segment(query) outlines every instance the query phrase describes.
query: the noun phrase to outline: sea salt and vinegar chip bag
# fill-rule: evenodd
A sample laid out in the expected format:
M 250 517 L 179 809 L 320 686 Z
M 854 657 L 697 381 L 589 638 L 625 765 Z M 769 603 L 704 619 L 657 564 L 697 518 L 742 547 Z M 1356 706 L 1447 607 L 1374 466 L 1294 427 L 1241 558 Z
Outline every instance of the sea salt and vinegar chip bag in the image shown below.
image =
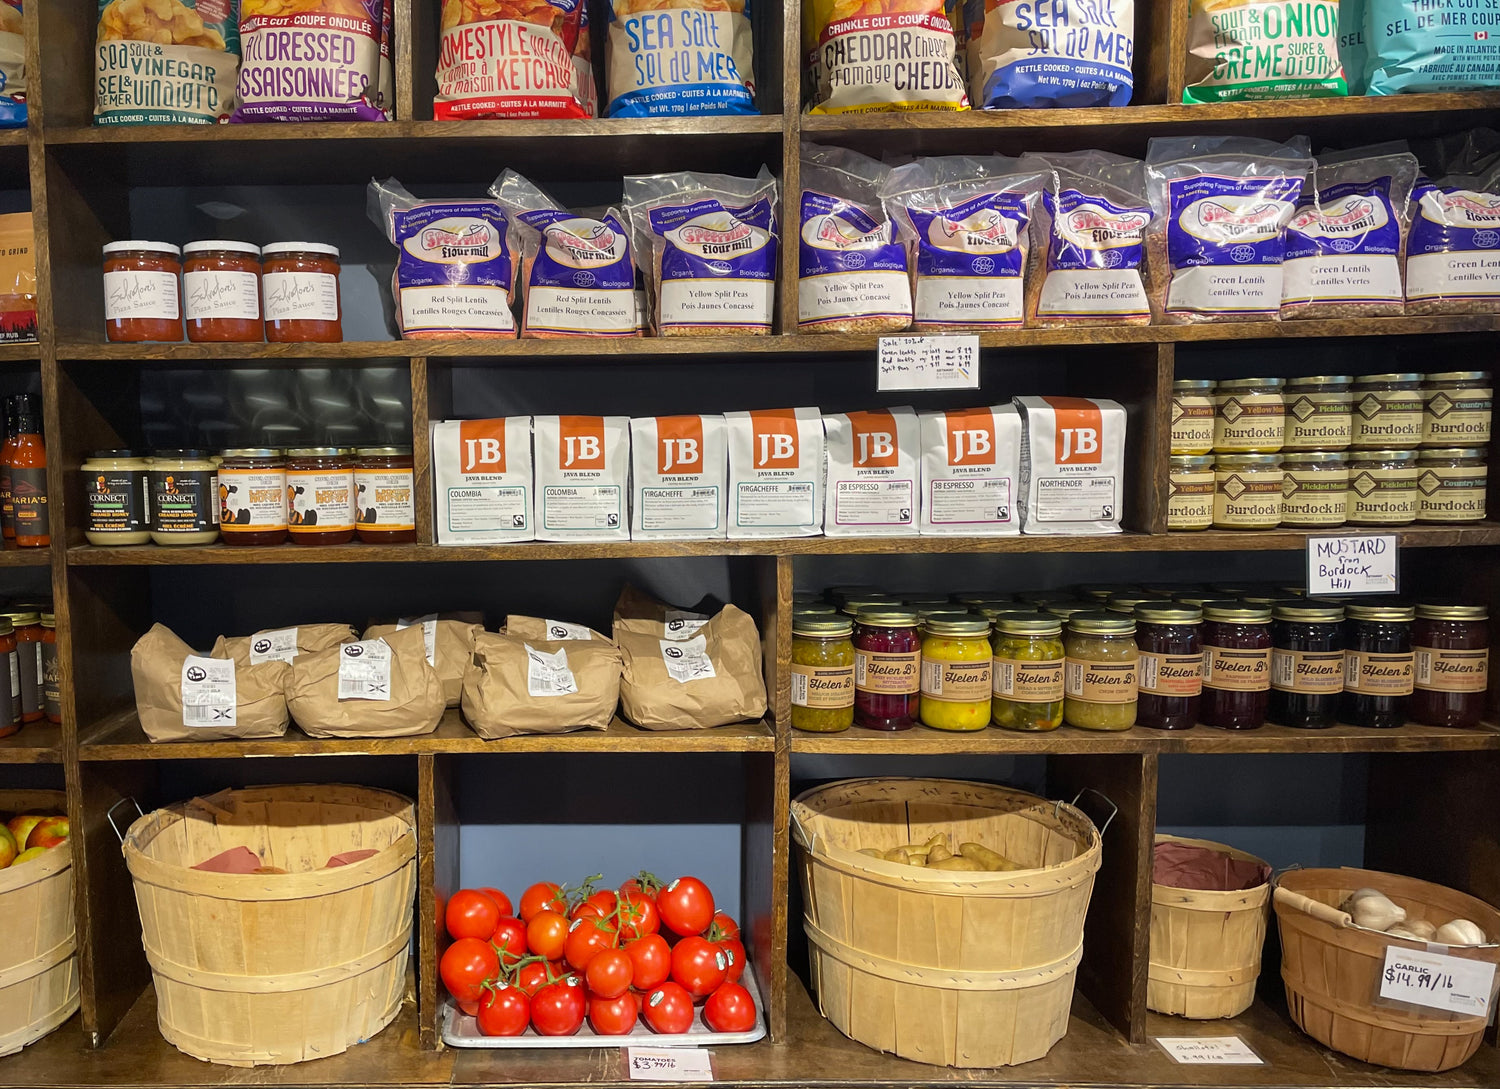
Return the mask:
M 575 60 L 580 36 L 585 34 L 585 0 L 442 0 L 440 41 L 436 75 L 438 88 L 433 107 L 435 119 L 531 119 L 586 118 L 594 116 L 592 72 L 587 72 L 588 86 Z
M 890 111 L 962 110 L 970 104 L 956 60 L 958 45 L 945 0 L 803 0 L 803 46 L 810 97 L 808 113 L 833 114 Z
M 168 123 L 213 124 L 227 120 L 233 108 L 240 61 L 239 23 L 229 0 L 100 0 L 95 55 L 95 124 Z
M 609 117 L 646 117 L 756 114 L 751 0 L 605 0 L 609 16 L 605 39 L 605 75 Z
M 384 23 L 383 0 L 239 0 L 239 32 L 242 55 L 238 86 L 238 102 L 231 121 L 382 121 L 391 119 L 395 103 L 383 98 L 381 76 Z M 153 0 L 157 7 L 173 0 Z

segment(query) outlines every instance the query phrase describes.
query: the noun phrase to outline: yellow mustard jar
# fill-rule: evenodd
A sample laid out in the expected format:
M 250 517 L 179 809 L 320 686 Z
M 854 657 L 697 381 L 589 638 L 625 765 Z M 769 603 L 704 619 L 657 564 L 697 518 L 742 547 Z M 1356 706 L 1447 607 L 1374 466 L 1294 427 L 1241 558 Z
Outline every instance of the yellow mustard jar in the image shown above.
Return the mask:
M 989 621 L 983 616 L 951 612 L 931 614 L 922 626 L 922 649 L 920 721 L 931 728 L 955 731 L 983 730 L 990 725 L 993 676 L 993 651 L 989 638 L 991 629 Z

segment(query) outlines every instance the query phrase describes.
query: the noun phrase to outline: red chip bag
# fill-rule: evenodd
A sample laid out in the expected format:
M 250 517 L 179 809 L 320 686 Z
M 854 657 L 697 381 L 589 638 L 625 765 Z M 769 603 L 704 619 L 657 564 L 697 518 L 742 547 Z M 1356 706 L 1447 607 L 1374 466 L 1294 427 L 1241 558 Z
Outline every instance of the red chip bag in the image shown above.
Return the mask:
M 585 0 L 443 0 L 440 46 L 437 67 L 438 93 L 433 104 L 436 119 L 541 119 L 593 117 L 592 88 L 584 86 L 582 67 L 575 62 Z M 588 83 L 592 84 L 592 69 L 587 70 Z

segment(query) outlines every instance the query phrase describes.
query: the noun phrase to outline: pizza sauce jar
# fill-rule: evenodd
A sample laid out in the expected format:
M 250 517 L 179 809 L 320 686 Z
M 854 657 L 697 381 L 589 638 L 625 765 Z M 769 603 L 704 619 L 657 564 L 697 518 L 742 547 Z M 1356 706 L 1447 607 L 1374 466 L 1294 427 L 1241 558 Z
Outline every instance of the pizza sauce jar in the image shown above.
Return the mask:
M 356 502 L 356 529 L 359 539 L 366 543 L 414 543 L 416 539 L 414 496 L 414 465 L 411 447 L 385 446 L 360 448 L 356 452 L 354 475 Z
M 866 728 L 886 730 L 906 730 L 916 725 L 920 700 L 921 658 L 921 641 L 918 633 L 916 612 L 910 610 L 882 608 L 859 613 L 856 617 L 853 638 L 855 653 L 855 724 Z
M 1486 707 L 1488 688 L 1488 612 L 1485 606 L 1424 602 L 1417 605 L 1412 634 L 1414 649 L 1414 689 L 1409 710 L 1413 720 L 1429 726 L 1470 727 L 1479 725 Z
M 221 536 L 226 545 L 280 545 L 288 538 L 288 497 L 286 463 L 280 450 L 268 448 L 224 449 L 218 473 Z
M 56 644 L 55 613 L 44 611 L 41 615 L 42 636 L 43 702 L 44 713 L 47 721 L 57 724 L 62 723 L 60 669 Z
M 1138 725 L 1160 729 L 1187 729 L 1195 725 L 1198 719 L 1202 687 L 1203 652 L 1201 635 L 1202 609 L 1167 601 L 1141 604 L 1135 607 L 1136 641 L 1139 652 L 1139 700 L 1136 720 Z
M 1375 728 L 1391 728 L 1404 725 L 1408 718 L 1408 706 L 1413 689 L 1414 657 L 1412 646 L 1412 625 L 1415 615 L 1415 607 L 1396 601 L 1346 603 L 1344 691 L 1342 706 L 1344 720 L 1354 725 Z
M 353 462 L 349 449 L 334 447 L 310 447 L 287 450 L 286 472 L 290 538 L 294 543 L 306 545 L 334 545 L 350 542 L 355 535 L 355 514 Z
M 1204 623 L 1202 639 L 1205 656 L 1203 688 L 1200 719 L 1205 725 L 1234 730 L 1257 729 L 1266 723 L 1270 688 L 1271 608 L 1237 601 L 1209 601 L 1203 604 Z
M 1343 685 L 1343 607 L 1335 603 L 1310 600 L 1281 600 L 1272 607 L 1271 689 L 1268 714 L 1270 722 L 1293 728 L 1316 729 L 1329 728 L 1337 723 Z
M 267 245 L 263 249 L 262 293 L 266 340 L 272 342 L 342 342 L 339 250 L 335 246 L 306 242 L 287 242 Z
M 188 340 L 194 342 L 261 342 L 265 336 L 261 312 L 261 250 L 253 244 L 227 240 L 192 242 L 183 247 L 184 262 L 183 283 L 184 307 Z
M 179 280 L 182 269 L 180 248 L 169 243 L 132 240 L 109 243 L 103 247 L 104 302 L 107 339 L 111 342 L 178 342 L 184 338 Z

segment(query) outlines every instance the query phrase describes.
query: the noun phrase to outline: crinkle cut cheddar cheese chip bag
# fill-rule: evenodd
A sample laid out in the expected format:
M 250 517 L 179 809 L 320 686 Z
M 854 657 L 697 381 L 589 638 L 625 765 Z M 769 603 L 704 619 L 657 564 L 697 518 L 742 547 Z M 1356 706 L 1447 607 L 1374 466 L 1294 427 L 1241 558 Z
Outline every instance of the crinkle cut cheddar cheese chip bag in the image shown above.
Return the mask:
M 969 99 L 956 60 L 957 44 L 952 20 L 943 0 L 804 0 L 803 42 L 811 100 L 808 112 L 826 114 L 895 111 L 954 110 L 968 109 Z

